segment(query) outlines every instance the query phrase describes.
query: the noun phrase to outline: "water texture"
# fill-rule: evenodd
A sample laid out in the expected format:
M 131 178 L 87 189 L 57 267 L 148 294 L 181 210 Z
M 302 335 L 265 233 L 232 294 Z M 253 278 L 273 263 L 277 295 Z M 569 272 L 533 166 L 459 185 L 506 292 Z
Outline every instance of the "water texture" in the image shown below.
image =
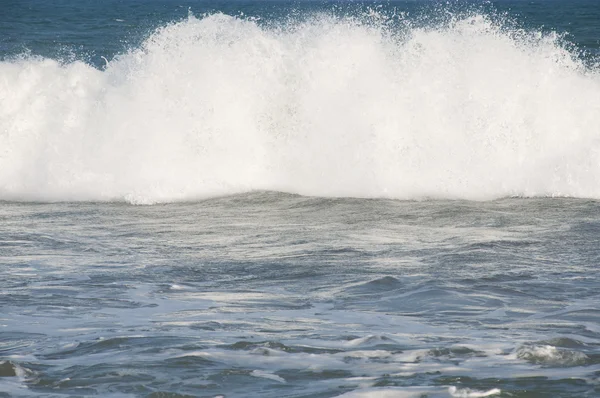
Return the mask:
M 397 397 L 600 397 L 600 245 L 600 8 L 594 0 L 466 2 L 403 1 L 379 3 L 298 1 L 77 1 L 5 0 L 0 3 L 0 397 L 269 397 L 374 398 Z
M 488 202 L 366 200 L 309 198 L 271 193 L 257 193 L 190 203 L 149 206 L 86 203 L 54 204 L 3 203 L 0 215 L 2 223 L 1 318 L 0 385 L 9 396 L 186 396 L 271 397 L 398 396 L 459 397 L 499 390 L 498 397 L 552 397 L 597 396 L 600 349 L 598 250 L 599 202 L 570 199 L 510 199 Z

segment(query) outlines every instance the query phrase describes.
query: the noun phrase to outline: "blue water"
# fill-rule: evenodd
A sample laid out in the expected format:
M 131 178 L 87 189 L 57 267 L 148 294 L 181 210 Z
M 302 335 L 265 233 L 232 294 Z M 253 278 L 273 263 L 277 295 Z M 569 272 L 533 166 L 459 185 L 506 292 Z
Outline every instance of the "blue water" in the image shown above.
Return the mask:
M 284 20 L 289 17 L 298 18 L 317 12 L 331 12 L 341 14 L 356 14 L 368 7 L 407 12 L 427 21 L 427 16 L 443 14 L 436 10 L 450 11 L 454 12 L 467 9 L 508 16 L 522 27 L 565 34 L 567 40 L 577 45 L 580 50 L 592 54 L 598 54 L 600 50 L 599 25 L 600 11 L 597 0 L 542 0 L 538 1 L 508 0 L 489 2 L 444 2 L 424 0 L 394 1 L 385 2 L 293 1 L 268 0 L 262 1 L 172 1 L 158 0 L 138 1 L 109 0 L 105 1 L 85 0 L 76 2 L 64 0 L 50 2 L 41 0 L 5 0 L 2 5 L 2 36 L 0 40 L 0 55 L 4 58 L 27 52 L 38 55 L 63 58 L 75 57 L 84 59 L 99 67 L 103 66 L 102 56 L 111 59 L 116 55 L 140 44 L 154 29 L 168 23 L 186 18 L 190 12 L 196 15 L 215 12 L 261 18 L 265 23 L 274 20 Z
M 600 3 L 591 0 L 466 2 L 401 1 L 382 2 L 250 1 L 53 1 L 3 0 L 0 4 L 0 397 L 432 397 L 600 397 L 600 285 L 598 236 L 600 228 Z

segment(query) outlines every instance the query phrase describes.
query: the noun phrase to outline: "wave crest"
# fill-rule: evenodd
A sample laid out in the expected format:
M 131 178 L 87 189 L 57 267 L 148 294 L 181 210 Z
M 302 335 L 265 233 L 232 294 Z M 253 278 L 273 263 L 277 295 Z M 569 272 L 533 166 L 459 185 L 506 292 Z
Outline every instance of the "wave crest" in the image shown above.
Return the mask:
M 49 59 L 28 57 L 0 63 L 0 200 L 125 200 L 136 204 L 191 199 L 256 190 L 274 190 L 317 196 L 490 199 L 508 196 L 564 196 L 600 198 L 600 72 L 585 65 L 553 35 L 526 32 L 496 23 L 484 15 L 464 16 L 434 27 L 394 29 L 382 19 L 371 18 L 369 23 L 345 17 L 321 16 L 302 22 L 265 27 L 251 20 L 216 14 L 167 25 L 150 36 L 141 47 L 115 58 L 101 71 L 81 62 L 62 63 Z

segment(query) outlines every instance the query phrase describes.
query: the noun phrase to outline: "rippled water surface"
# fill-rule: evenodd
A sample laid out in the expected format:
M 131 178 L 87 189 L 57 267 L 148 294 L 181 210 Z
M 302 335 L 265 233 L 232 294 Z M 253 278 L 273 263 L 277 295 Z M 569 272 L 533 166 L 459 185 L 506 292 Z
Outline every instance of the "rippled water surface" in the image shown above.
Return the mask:
M 40 396 L 243 397 L 371 397 L 419 396 L 436 397 L 591 397 L 600 395 L 600 313 L 597 235 L 600 230 L 599 202 L 573 199 L 507 199 L 488 202 L 349 199 L 320 199 L 273 193 L 252 193 L 197 202 L 148 206 L 89 203 L 35 204 L 3 202 L 0 211 L 0 396 Z
M 0 0 L 0 397 L 273 398 L 505 397 L 512 398 L 600 397 L 600 25 L 599 0 L 391 1 Z

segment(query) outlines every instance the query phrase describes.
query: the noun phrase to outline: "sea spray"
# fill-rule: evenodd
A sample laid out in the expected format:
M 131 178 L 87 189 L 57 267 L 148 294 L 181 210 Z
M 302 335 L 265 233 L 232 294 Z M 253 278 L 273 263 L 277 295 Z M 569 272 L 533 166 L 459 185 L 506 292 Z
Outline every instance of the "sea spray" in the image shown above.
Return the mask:
M 521 31 L 474 12 L 428 27 L 397 26 L 382 18 L 362 19 L 324 15 L 274 26 L 264 26 L 253 20 L 218 13 L 184 20 L 158 29 L 139 47 L 108 61 L 102 71 L 80 61 L 64 63 L 31 55 L 0 63 L 0 200 L 126 200 L 137 204 L 184 200 L 255 190 L 274 190 L 317 196 L 490 199 L 508 196 L 566 196 L 600 198 L 600 75 L 597 68 L 584 65 L 573 50 L 567 48 L 557 35 Z

